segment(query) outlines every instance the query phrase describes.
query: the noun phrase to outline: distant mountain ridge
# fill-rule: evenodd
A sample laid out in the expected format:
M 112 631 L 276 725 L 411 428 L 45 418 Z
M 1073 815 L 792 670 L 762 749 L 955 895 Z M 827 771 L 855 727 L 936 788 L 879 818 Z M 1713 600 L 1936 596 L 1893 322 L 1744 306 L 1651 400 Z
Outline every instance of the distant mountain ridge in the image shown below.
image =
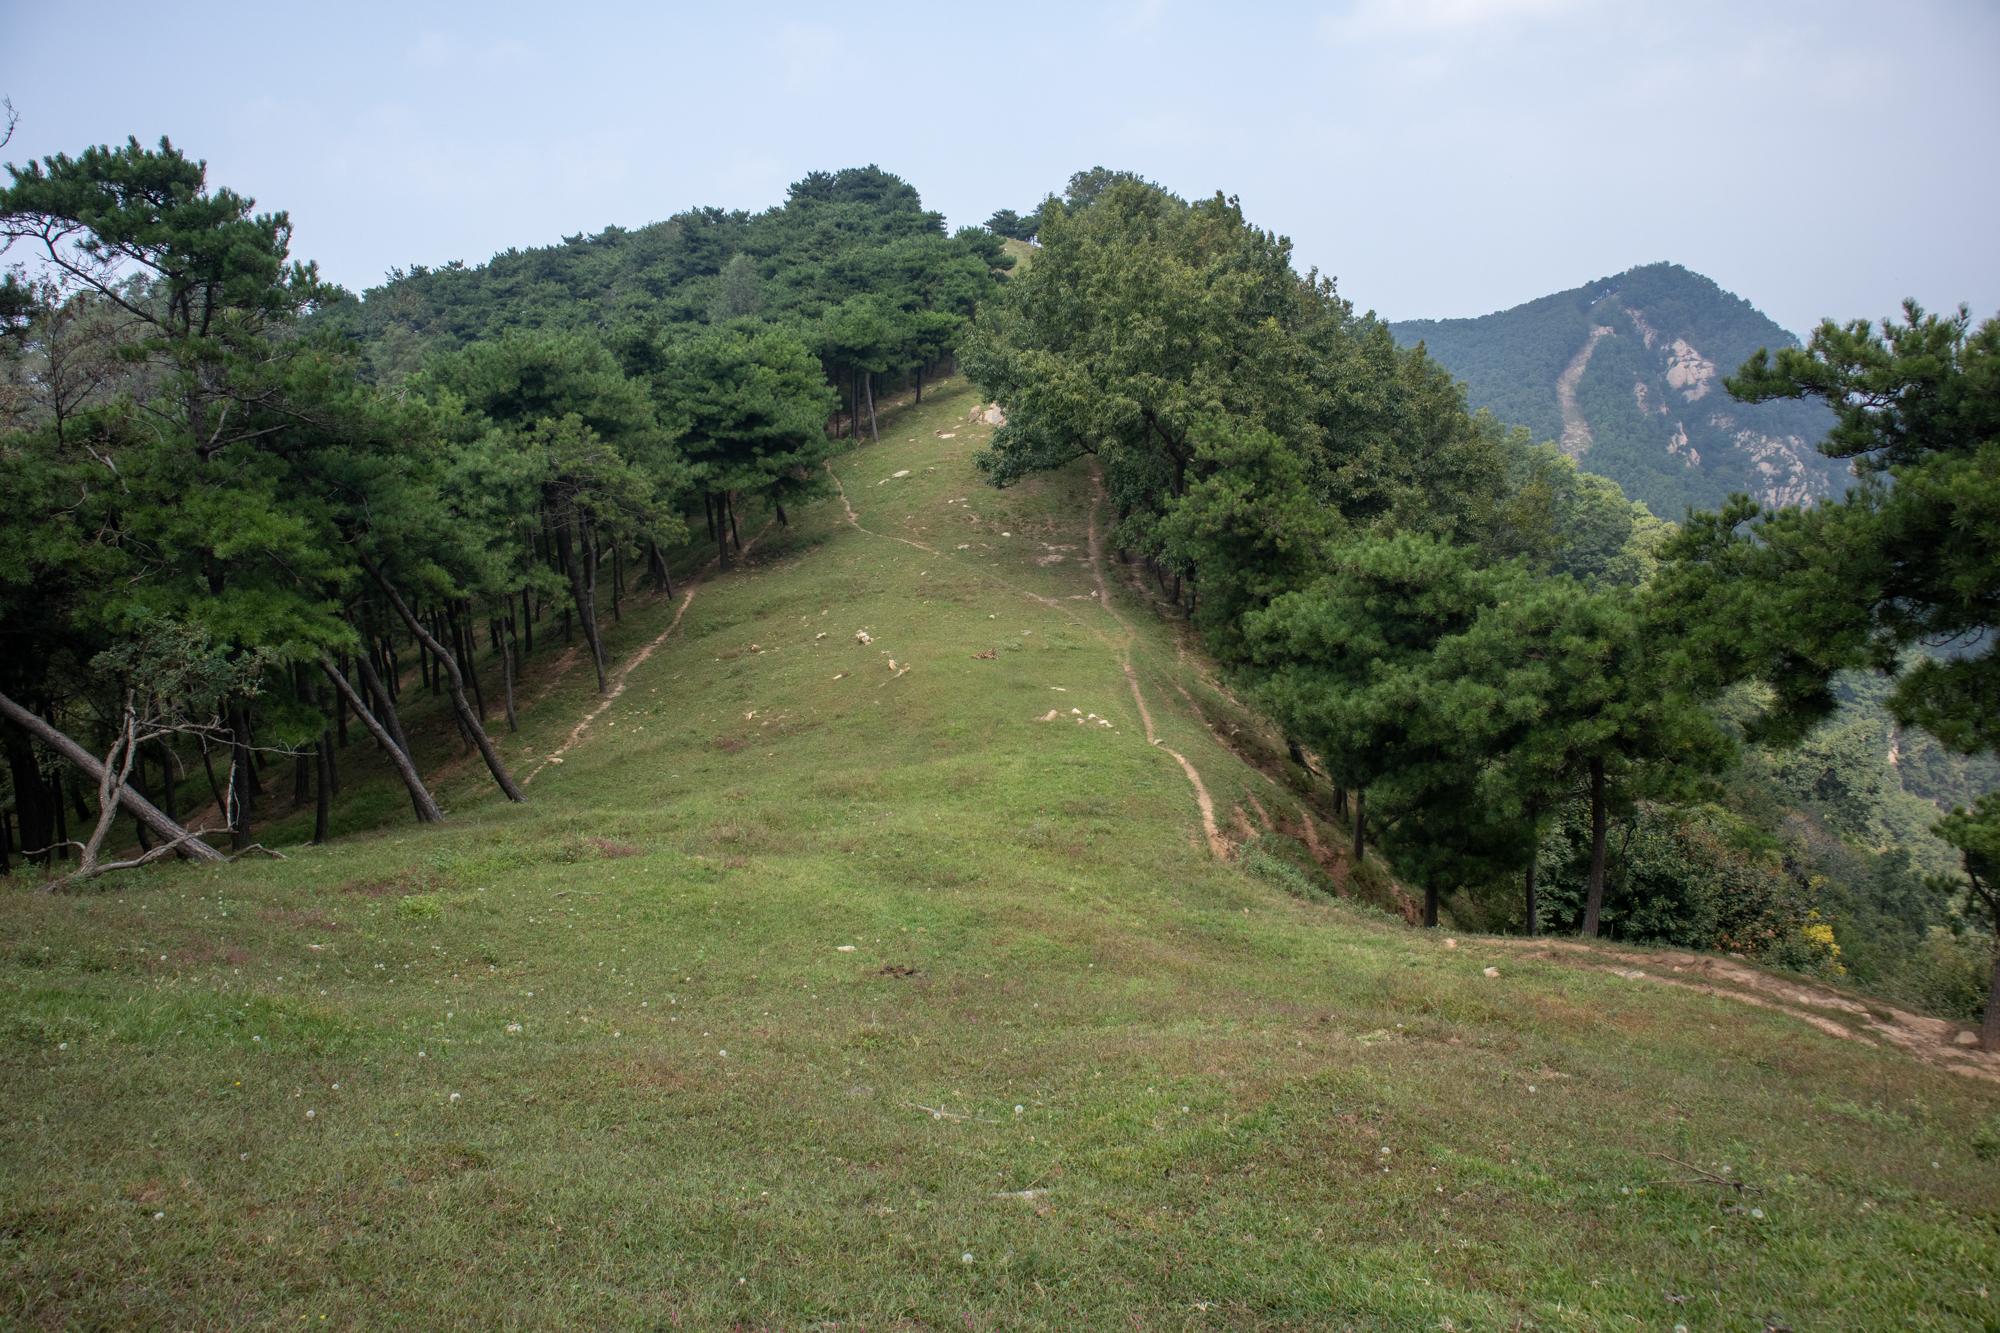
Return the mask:
M 1817 403 L 1783 402 L 1749 405 L 1731 399 L 1721 381 L 1758 349 L 1797 345 L 1797 339 L 1742 298 L 1679 265 L 1657 262 L 1478 318 L 1394 322 L 1389 327 L 1402 344 L 1425 343 L 1431 355 L 1467 384 L 1471 404 L 1559 444 L 1586 470 L 1611 478 L 1662 518 L 1679 519 L 1688 508 L 1713 509 L 1734 492 L 1746 491 L 1766 505 L 1802 505 L 1844 491 L 1852 475 L 1844 463 L 1821 456 L 1816 447 L 1832 424 L 1832 413 Z

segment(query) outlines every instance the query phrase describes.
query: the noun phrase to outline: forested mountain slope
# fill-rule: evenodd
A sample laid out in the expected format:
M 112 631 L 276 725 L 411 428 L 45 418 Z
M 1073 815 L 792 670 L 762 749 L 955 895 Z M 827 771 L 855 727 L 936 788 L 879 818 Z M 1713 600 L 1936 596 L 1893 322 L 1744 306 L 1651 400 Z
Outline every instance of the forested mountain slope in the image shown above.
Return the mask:
M 1833 419 L 1817 404 L 1779 402 L 1751 405 L 1732 401 L 1721 382 L 1758 349 L 1796 345 L 1796 339 L 1744 300 L 1676 264 L 1645 265 L 1507 310 L 1476 318 L 1392 323 L 1391 329 L 1404 345 L 1419 343 L 1467 385 L 1472 404 L 1531 430 L 1537 439 L 1556 440 L 1584 469 L 1610 478 L 1662 518 L 1679 519 L 1688 507 L 1711 509 L 1738 490 L 1767 505 L 1798 505 L 1846 489 L 1847 469 L 1815 449 Z
M 1904 1030 L 1890 1013 L 1725 961 L 1421 933 L 1328 887 L 1395 900 L 1373 859 L 1357 878 L 1283 748 L 1206 676 L 1203 658 L 1104 547 L 1110 508 L 1084 462 L 992 492 L 972 464 L 993 431 L 962 384 L 884 413 L 882 441 L 833 460 L 842 493 L 795 511 L 789 529 L 748 508 L 739 567 L 705 573 L 701 541 L 674 557 L 679 592 L 633 595 L 607 633 L 613 695 L 599 696 L 584 658 L 551 640 L 527 660 L 506 753 L 527 780 L 528 806 L 501 801 L 410 673 L 410 738 L 450 818 L 418 829 L 384 768 L 350 756 L 339 841 L 305 848 L 310 809 L 275 818 L 263 836 L 290 859 L 140 871 L 109 894 L 11 897 L 0 970 L 0 1106 L 17 1131 L 0 1151 L 1 1310 L 26 1325 L 855 1326 L 1547 1327 L 1756 1320 L 1827 1329 L 1977 1327 L 1990 1311 L 1997 1096 L 1943 1026 Z
M 692 207 L 657 223 L 565 237 L 559 244 L 507 250 L 480 264 L 453 263 L 393 271 L 382 285 L 333 305 L 322 318 L 357 338 L 379 378 L 392 378 L 420 367 L 426 354 L 525 329 L 619 330 L 628 339 L 669 329 L 749 318 L 802 323 L 830 318 L 860 321 L 898 304 L 963 313 L 986 290 L 990 270 L 1010 267 L 1001 238 L 972 227 L 947 235 L 942 215 L 924 208 L 915 188 L 892 174 L 871 166 L 810 174 L 790 187 L 785 203 L 757 212 Z

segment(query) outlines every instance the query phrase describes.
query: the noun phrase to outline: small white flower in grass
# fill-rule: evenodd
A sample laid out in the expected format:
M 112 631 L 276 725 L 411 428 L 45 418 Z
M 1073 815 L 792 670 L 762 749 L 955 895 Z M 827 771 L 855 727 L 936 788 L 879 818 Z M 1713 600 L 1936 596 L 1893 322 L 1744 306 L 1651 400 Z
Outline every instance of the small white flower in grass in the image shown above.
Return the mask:
M 58 1051 L 66 1051 L 69 1047 L 69 1043 L 65 1041 L 63 1042 L 59 1042 L 58 1047 Z
M 452 1092 L 449 1097 L 449 1101 L 452 1103 L 458 1103 L 461 1099 L 461 1094 L 457 1092 Z
M 262 1039 L 261 1035 L 253 1035 L 252 1039 L 253 1043 L 261 1043 L 263 1039 Z
M 341 1089 L 341 1085 L 338 1081 L 331 1084 L 331 1089 L 337 1091 Z
M 305 1113 L 306 1119 L 316 1119 L 316 1110 L 312 1109 L 308 1109 Z
M 427 1058 L 426 1052 L 420 1049 L 417 1054 L 417 1058 L 422 1059 Z
M 728 1058 L 728 1051 L 725 1049 L 720 1049 L 718 1053 L 720 1058 Z
M 974 1255 L 970 1252 L 964 1252 L 961 1257 L 961 1264 L 972 1264 L 974 1261 Z
M 1384 1146 L 1379 1149 L 1379 1154 L 1383 1156 L 1387 1156 L 1391 1154 L 1391 1148 L 1387 1146 Z
M 1756 1220 L 1762 1220 L 1764 1216 L 1764 1211 L 1759 1207 L 1754 1207 L 1749 1211 L 1749 1216 Z
M 1013 1109 L 1013 1114 L 1018 1116 L 1024 1114 L 1024 1106 L 1020 1104 L 1016 1104 Z
M 164 1220 L 166 1214 L 162 1211 L 158 1211 L 153 1215 L 154 1221 L 159 1221 Z
M 241 1152 L 239 1155 L 239 1161 L 247 1162 L 251 1155 L 247 1152 Z
M 522 1030 L 522 1025 L 517 1022 L 506 1024 L 505 1032 L 509 1034 L 519 1034 Z

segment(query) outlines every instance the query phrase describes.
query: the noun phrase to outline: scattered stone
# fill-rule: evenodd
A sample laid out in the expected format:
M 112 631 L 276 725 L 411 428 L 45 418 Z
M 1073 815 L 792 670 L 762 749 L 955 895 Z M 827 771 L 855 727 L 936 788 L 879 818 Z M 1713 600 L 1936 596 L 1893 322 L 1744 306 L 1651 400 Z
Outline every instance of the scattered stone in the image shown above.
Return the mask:
M 1497 978 L 1501 975 L 1498 967 L 1488 966 L 1483 971 L 1483 975 L 1488 978 Z
M 1444 947 L 1448 950 L 1452 950 L 1458 948 L 1458 941 L 1454 938 L 1446 938 L 1444 941 Z
M 1955 1044 L 1962 1047 L 1975 1047 L 1979 1045 L 1980 1039 L 1978 1034 L 1969 1030 L 1960 1030 L 1953 1038 Z
M 837 951 L 845 953 L 855 952 L 857 947 L 851 944 L 843 944 L 836 947 Z
M 858 644 L 866 645 L 872 643 L 872 637 L 866 630 L 858 630 L 855 635 L 855 639 Z
M 911 475 L 910 469 L 902 469 L 891 474 L 891 479 L 900 479 L 905 478 Z

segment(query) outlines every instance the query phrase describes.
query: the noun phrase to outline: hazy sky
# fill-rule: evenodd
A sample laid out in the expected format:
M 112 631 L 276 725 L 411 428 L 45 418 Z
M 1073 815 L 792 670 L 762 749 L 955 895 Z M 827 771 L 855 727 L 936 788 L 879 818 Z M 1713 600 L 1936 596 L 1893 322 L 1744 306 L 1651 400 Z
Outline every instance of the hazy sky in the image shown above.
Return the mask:
M 297 252 L 349 287 L 373 286 L 390 266 L 468 260 L 613 224 L 636 226 L 698 203 L 762 209 L 808 170 L 875 162 L 907 178 L 956 225 L 1033 205 L 1077 169 L 1098 163 L 1138 171 L 1185 195 L 1237 193 L 1252 221 L 1293 237 L 1300 264 L 1331 272 L 1355 304 L 1399 318 L 1480 314 L 1652 260 L 1671 259 L 1707 274 L 1797 330 L 1824 316 L 1885 315 L 1903 298 L 2000 314 L 2000 7 L 1989 3 L 1611 3 L 1607 0 L 1367 0 L 1346 4 L 1201 5 L 1174 0 L 1038 5 L 391 5 L 53 4 L 0 0 L 0 86 L 22 118 L 6 160 L 167 133 L 225 183 L 293 215 Z

